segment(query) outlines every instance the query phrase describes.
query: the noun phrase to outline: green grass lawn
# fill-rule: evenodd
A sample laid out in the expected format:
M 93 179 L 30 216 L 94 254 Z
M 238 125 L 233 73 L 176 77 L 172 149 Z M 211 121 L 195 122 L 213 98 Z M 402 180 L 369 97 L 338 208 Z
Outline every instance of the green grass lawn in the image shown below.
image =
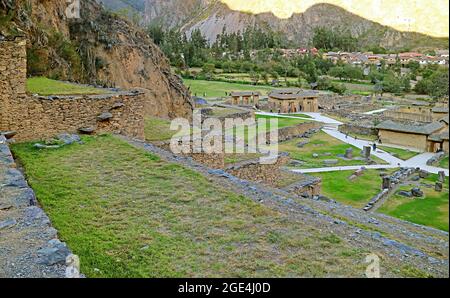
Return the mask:
M 52 150 L 41 150 L 33 148 L 32 143 L 15 144 L 11 147 L 21 163 L 42 207 L 49 216 L 60 237 L 81 260 L 81 271 L 89 277 L 287 277 L 364 276 L 365 269 L 364 258 L 368 252 L 349 246 L 337 236 L 324 231 L 267 208 L 212 182 L 195 172 L 174 164 L 165 162 L 110 135 L 83 138 L 84 144 L 75 144 Z M 383 270 L 395 270 L 394 266 L 386 262 Z
M 300 113 L 292 113 L 294 114 L 289 114 L 289 116 L 293 116 L 305 118 L 309 118 L 312 119 L 312 117 L 308 115 Z
M 280 117 L 269 115 L 256 115 L 256 119 L 267 119 L 266 122 L 266 126 L 268 130 L 269 128 L 270 122 L 269 120 L 272 119 L 277 119 L 278 121 L 278 129 L 286 127 L 293 126 L 297 125 L 301 123 L 307 122 L 308 120 L 299 119 L 291 118 Z M 269 129 L 271 130 L 273 129 L 271 128 Z
M 432 188 L 420 187 L 425 195 L 423 199 L 419 198 L 407 198 L 396 194 L 389 198 L 378 211 L 382 213 L 415 223 L 432 227 L 446 231 L 449 231 L 449 182 L 447 177 L 445 182 L 443 192 L 436 192 L 432 186 Z M 427 182 L 434 185 L 438 178 L 437 175 L 430 175 L 430 177 L 425 180 Z M 415 186 L 411 185 L 406 185 L 399 188 L 399 192 L 401 190 L 409 191 Z
M 376 194 L 380 192 L 382 183 L 382 179 L 380 176 L 380 171 L 374 170 L 366 170 L 363 175 L 352 181 L 347 178 L 352 175 L 354 171 L 342 171 L 319 173 L 312 174 L 322 179 L 322 194 L 344 204 L 359 208 L 363 208 Z M 394 171 L 390 168 L 389 171 L 383 171 L 389 173 Z
M 324 160 L 337 159 L 338 163 L 334 165 L 327 165 L 333 167 L 355 165 L 363 165 L 367 163 L 363 160 L 343 160 L 336 156 L 338 154 L 345 154 L 346 149 L 353 148 L 353 153 L 354 157 L 358 157 L 361 150 L 353 146 L 336 139 L 323 132 L 319 132 L 309 139 L 296 138 L 286 142 L 279 144 L 279 150 L 285 152 L 289 152 L 292 159 L 293 159 L 305 162 L 300 168 L 313 168 L 328 167 L 324 164 Z M 303 141 L 307 141 L 310 142 L 301 148 L 297 148 L 297 144 Z M 383 161 L 373 156 L 372 158 L 378 163 L 383 164 Z M 313 157 L 313 153 L 320 154 L 317 158 Z M 330 155 L 324 155 L 328 153 Z
M 439 167 L 448 169 L 449 167 L 449 157 L 448 155 L 440 161 L 439 166 Z
M 418 152 L 414 152 L 409 150 L 396 148 L 383 146 L 378 146 L 378 148 L 386 152 L 387 152 L 396 157 L 403 160 L 407 160 L 412 158 L 419 154 Z
M 148 141 L 166 141 L 171 139 L 173 135 L 179 131 L 174 130 L 170 130 L 171 120 L 154 117 L 147 117 L 145 120 L 145 125 L 144 129 L 145 135 L 145 139 Z M 189 134 L 189 130 L 184 133 Z
M 248 84 L 242 84 L 214 81 L 198 80 L 184 79 L 184 84 L 190 88 L 192 95 L 202 96 L 206 93 L 206 98 L 215 97 L 226 97 L 225 93 L 227 92 L 228 94 L 233 91 L 258 91 L 262 93 L 262 94 L 266 94 L 274 88 L 267 86 L 255 86 Z
M 69 83 L 53 80 L 43 77 L 34 77 L 32 78 L 28 78 L 26 83 L 27 91 L 32 94 L 37 94 L 46 96 L 49 95 L 77 95 L 86 94 L 90 95 L 97 94 L 104 94 L 109 92 L 106 90 Z

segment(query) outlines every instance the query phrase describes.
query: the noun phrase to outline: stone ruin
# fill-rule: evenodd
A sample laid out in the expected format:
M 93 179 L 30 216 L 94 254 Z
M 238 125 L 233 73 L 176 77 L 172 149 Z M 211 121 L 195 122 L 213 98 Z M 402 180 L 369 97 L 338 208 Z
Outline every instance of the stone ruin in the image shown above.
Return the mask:
M 26 40 L 19 37 L 14 40 L 0 40 L 0 131 L 6 132 L 5 135 L 18 141 L 26 141 L 50 138 L 63 132 L 74 133 L 101 133 L 105 132 L 122 134 L 137 138 L 144 139 L 144 93 L 137 91 L 115 92 L 110 94 L 85 96 L 31 96 L 26 93 Z

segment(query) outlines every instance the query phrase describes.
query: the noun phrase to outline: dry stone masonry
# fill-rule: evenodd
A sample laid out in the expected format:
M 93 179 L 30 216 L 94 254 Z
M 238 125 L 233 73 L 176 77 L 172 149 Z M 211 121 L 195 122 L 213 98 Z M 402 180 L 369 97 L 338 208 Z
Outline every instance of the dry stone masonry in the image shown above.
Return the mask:
M 50 138 L 60 133 L 67 132 L 73 133 L 80 132 L 100 132 L 119 133 L 142 139 L 144 138 L 144 95 L 141 91 L 119 92 L 112 94 L 88 96 L 56 96 L 46 97 L 27 94 L 25 89 L 26 83 L 26 41 L 21 38 L 11 41 L 0 41 L 0 101 L 0 131 L 16 131 L 15 140 L 20 141 L 26 141 Z
M 65 261 L 70 252 L 66 244 L 58 240 L 56 230 L 52 227 L 49 219 L 42 209 L 38 206 L 33 190 L 29 187 L 23 175 L 17 168 L 4 136 L 0 134 L 0 248 L 0 278 L 9 277 L 65 277 Z

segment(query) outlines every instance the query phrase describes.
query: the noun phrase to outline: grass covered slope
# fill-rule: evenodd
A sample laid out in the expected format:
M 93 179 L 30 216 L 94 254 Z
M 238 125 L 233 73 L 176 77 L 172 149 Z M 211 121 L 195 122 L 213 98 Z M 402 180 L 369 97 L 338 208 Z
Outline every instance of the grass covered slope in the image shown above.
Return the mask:
M 81 260 L 81 270 L 89 277 L 225 277 L 320 276 L 364 276 L 365 268 L 364 259 L 366 252 L 348 246 L 339 237 L 276 212 L 212 183 L 197 173 L 177 165 L 165 162 L 112 136 L 83 137 L 84 145 L 75 144 L 54 150 L 37 150 L 29 143 L 13 145 L 13 151 L 25 168 L 29 181 L 42 205 L 62 239 Z
M 50 79 L 43 77 L 33 77 L 27 79 L 26 86 L 28 92 L 32 94 L 37 94 L 45 96 L 50 95 L 80 95 L 84 94 L 86 95 L 103 94 L 108 93 L 107 90 L 91 87 L 64 82 Z
M 313 175 L 322 179 L 322 194 L 341 203 L 352 206 L 359 209 L 364 207 L 374 196 L 380 192 L 382 183 L 382 179 L 380 176 L 380 171 L 374 170 L 365 170 L 363 175 L 352 181 L 348 179 L 355 171 L 341 171 L 320 173 L 316 173 Z M 388 172 L 392 172 L 395 170 L 391 170 Z
M 336 139 L 321 131 L 321 132 L 314 134 L 310 139 L 300 138 L 296 138 L 279 144 L 279 150 L 281 151 L 290 153 L 291 159 L 302 161 L 305 163 L 300 168 L 310 168 L 333 167 L 356 165 L 365 165 L 366 161 L 357 159 L 347 160 L 337 157 L 338 154 L 344 155 L 347 148 L 353 148 L 353 158 L 360 157 L 359 153 L 361 150 L 353 146 Z M 333 159 L 338 160 L 337 164 L 327 165 L 323 162 L 326 160 L 331 160 Z M 385 163 L 384 161 L 374 156 L 371 158 L 379 164 Z M 309 142 L 301 148 L 296 145 L 301 142 Z M 314 157 L 313 154 L 318 154 L 318 157 Z
M 449 181 L 447 176 L 445 183 L 443 185 L 443 192 L 436 192 L 433 187 L 421 187 L 421 189 L 424 193 L 424 198 L 409 198 L 398 195 L 397 193 L 388 199 L 378 211 L 382 213 L 415 223 L 432 227 L 449 232 Z M 424 182 L 433 185 L 438 180 L 438 176 L 434 174 L 428 177 Z M 409 191 L 416 185 L 403 185 L 397 192 L 402 190 Z
M 184 83 L 191 91 L 192 95 L 196 95 L 202 97 L 204 96 L 208 98 L 211 97 L 226 97 L 225 93 L 227 92 L 228 94 L 233 91 L 258 91 L 264 94 L 266 94 L 275 88 L 267 86 L 256 86 L 248 84 L 229 83 L 227 82 L 213 81 L 199 80 L 183 79 Z

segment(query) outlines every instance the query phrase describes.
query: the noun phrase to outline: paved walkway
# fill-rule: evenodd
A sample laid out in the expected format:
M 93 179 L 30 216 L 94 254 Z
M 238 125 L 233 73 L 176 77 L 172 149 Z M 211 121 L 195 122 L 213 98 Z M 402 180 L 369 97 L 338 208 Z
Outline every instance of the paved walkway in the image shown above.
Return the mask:
M 433 157 L 434 153 L 423 153 L 405 161 L 398 158 L 378 148 L 377 151 L 370 153 L 373 155 L 388 163 L 387 165 L 364 165 L 356 166 L 334 167 L 330 167 L 306 169 L 295 169 L 294 172 L 305 173 L 324 172 L 337 171 L 356 170 L 364 167 L 368 169 L 407 167 L 420 168 L 431 173 L 437 174 L 440 171 L 444 171 L 447 177 L 449 174 L 449 170 L 441 168 L 430 166 L 426 164 L 429 159 Z M 329 117 L 325 116 L 320 113 L 315 113 L 303 112 L 301 113 L 312 118 L 310 118 L 286 115 L 287 114 L 280 114 L 263 112 L 259 112 L 256 114 L 277 116 L 283 118 L 290 118 L 321 122 L 325 124 L 325 127 L 321 130 L 329 135 L 343 142 L 362 149 L 366 146 L 372 147 L 373 142 L 365 140 L 356 139 L 350 136 L 347 136 L 338 130 L 338 126 L 343 124 L 343 123 Z M 384 143 L 383 146 L 387 146 Z
M 385 108 L 382 108 L 384 109 L 380 109 L 367 112 L 363 113 L 363 114 L 367 115 L 371 115 L 383 112 L 389 109 Z

